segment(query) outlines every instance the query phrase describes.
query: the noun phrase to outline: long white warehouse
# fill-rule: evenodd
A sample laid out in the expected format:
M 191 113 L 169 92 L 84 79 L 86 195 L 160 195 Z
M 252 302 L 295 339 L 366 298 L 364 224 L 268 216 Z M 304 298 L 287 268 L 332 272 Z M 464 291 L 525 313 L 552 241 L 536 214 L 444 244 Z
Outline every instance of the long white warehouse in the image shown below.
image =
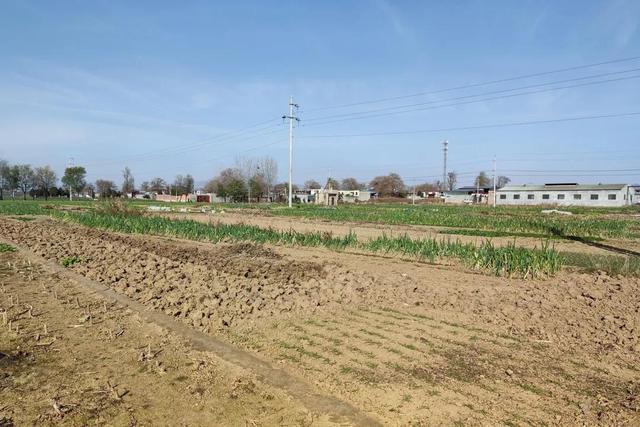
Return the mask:
M 509 185 L 498 190 L 496 201 L 498 205 L 540 205 L 544 204 L 564 206 L 616 207 L 640 203 L 640 195 L 634 187 L 627 184 L 587 184 L 565 183 L 552 183 L 554 184 L 534 185 L 529 184 L 521 185 Z

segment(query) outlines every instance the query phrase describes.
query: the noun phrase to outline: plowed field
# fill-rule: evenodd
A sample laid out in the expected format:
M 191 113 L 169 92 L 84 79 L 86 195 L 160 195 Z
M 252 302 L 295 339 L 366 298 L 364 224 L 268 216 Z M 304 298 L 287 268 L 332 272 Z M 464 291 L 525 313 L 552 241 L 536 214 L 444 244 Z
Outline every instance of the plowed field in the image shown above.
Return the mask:
M 131 303 L 127 311 L 100 310 L 101 302 L 94 302 L 89 315 L 85 305 L 75 303 L 65 275 L 51 276 L 46 267 L 25 277 L 10 269 L 2 280 L 11 291 L 1 294 L 1 308 L 15 316 L 17 297 L 36 308 L 29 298 L 44 298 L 44 289 L 59 289 L 61 302 L 49 296 L 42 316 L 66 316 L 59 327 L 61 354 L 44 350 L 47 357 L 58 358 L 71 350 L 69 333 L 95 334 L 72 339 L 101 343 L 91 348 L 76 347 L 78 363 L 69 355 L 52 365 L 71 373 L 61 378 L 16 380 L 25 373 L 15 366 L 0 384 L 12 394 L 0 404 L 0 414 L 20 421 L 73 419 L 75 423 L 130 411 L 153 425 L 152 409 L 163 402 L 184 399 L 184 391 L 210 387 L 208 382 L 185 374 L 168 361 L 194 358 L 193 341 L 210 339 L 220 343 L 202 352 L 213 360 L 217 377 L 210 394 L 197 392 L 204 405 L 216 405 L 218 418 L 189 418 L 187 424 L 263 424 L 310 424 L 467 425 L 634 425 L 640 423 L 640 279 L 563 272 L 555 278 L 535 280 L 508 279 L 419 263 L 312 248 L 290 248 L 240 243 L 215 245 L 148 236 L 117 234 L 44 218 L 25 222 L 0 216 L 0 237 L 55 265 L 68 264 L 63 273 L 98 284 Z M 119 357 L 134 358 L 121 368 L 131 392 L 117 400 L 107 398 L 88 410 L 78 403 L 91 386 L 78 381 L 77 391 L 68 398 L 68 411 L 59 415 L 46 400 L 55 392 L 38 389 L 45 382 L 61 389 L 83 369 L 99 371 L 98 378 L 106 378 L 105 367 L 92 367 L 97 352 L 114 363 Z M 23 331 L 14 336 L 2 328 L 0 350 L 15 357 L 24 346 L 35 352 L 44 351 L 28 340 L 40 327 L 22 314 L 16 322 Z M 264 416 L 233 405 L 235 388 L 251 408 L 264 407 Z M 166 348 L 157 357 L 170 368 L 170 377 L 156 373 L 155 348 Z M 125 339 L 132 351 L 125 357 L 108 344 Z M 68 328 L 87 315 L 104 326 Z M 154 321 L 167 322 L 163 327 L 166 346 L 154 337 Z M 133 332 L 112 340 L 110 336 L 124 320 Z M 164 316 L 134 323 L 138 311 Z M 252 386 L 235 385 L 234 369 L 242 373 L 240 383 L 250 381 Z M 3 254 L 3 262 L 21 262 L 16 254 Z M 27 405 L 16 397 L 21 393 L 37 403 Z M 148 389 L 159 383 L 152 396 L 161 401 L 149 401 Z M 134 374 L 143 365 L 154 374 Z M 149 342 L 154 361 L 144 355 Z M 23 407 L 30 408 L 25 417 L 18 415 Z M 20 380 L 32 388 L 21 389 Z M 106 386 L 96 383 L 94 392 Z M 82 280 L 73 287 L 83 289 Z

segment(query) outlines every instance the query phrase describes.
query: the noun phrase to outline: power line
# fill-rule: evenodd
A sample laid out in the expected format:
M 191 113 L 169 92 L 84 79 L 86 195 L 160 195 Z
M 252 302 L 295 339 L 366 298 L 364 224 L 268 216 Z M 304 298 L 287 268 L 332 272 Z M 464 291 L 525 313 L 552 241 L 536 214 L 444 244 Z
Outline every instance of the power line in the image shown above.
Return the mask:
M 361 105 L 378 103 L 427 95 L 477 87 L 529 78 L 537 77 L 582 69 L 591 68 L 603 65 L 608 65 L 618 63 L 634 61 L 640 59 L 640 56 L 631 57 L 582 65 L 559 69 L 546 71 L 506 78 L 482 82 L 456 86 L 438 90 L 426 91 L 410 94 L 370 100 L 351 103 L 320 107 L 314 109 L 306 110 L 306 112 L 349 107 Z
M 506 169 L 502 171 L 507 172 L 516 172 L 537 173 L 560 172 L 565 172 L 569 173 L 578 172 L 588 172 L 592 173 L 605 172 L 640 172 L 640 168 L 634 168 L 632 169 L 586 169 L 564 170 L 560 169 L 546 170 L 540 170 L 518 169 Z
M 343 117 L 349 114 L 339 116 L 335 115 L 330 117 L 341 117 L 334 120 L 327 120 L 318 122 L 314 122 L 310 125 L 306 125 L 307 127 L 351 120 L 355 120 L 371 118 L 429 110 L 447 107 L 471 104 L 475 103 L 509 98 L 526 95 L 542 93 L 572 88 L 589 86 L 593 85 L 640 78 L 640 75 L 633 76 L 615 78 L 577 84 L 537 90 L 505 95 L 497 96 L 438 105 L 432 105 L 428 107 L 414 108 L 409 108 L 415 105 L 423 105 L 452 100 L 456 98 L 442 100 L 426 103 L 408 105 L 404 106 L 392 107 L 386 109 L 372 110 L 366 112 L 352 113 L 351 115 L 359 114 L 368 114 L 354 117 Z M 369 114 L 371 111 L 388 111 L 387 113 Z M 405 108 L 408 109 L 397 111 L 389 111 L 387 110 Z M 316 120 L 320 118 L 310 119 L 307 121 Z M 520 88 L 513 90 L 519 90 Z
M 301 139 L 320 138 L 338 138 L 361 137 L 392 135 L 402 135 L 426 133 L 446 132 L 468 130 L 475 130 L 489 128 L 509 127 L 518 126 L 555 123 L 585 120 L 622 117 L 633 116 L 640 115 L 640 112 L 630 112 L 626 113 L 617 113 L 575 117 L 555 119 L 516 122 L 492 124 L 457 127 L 428 129 L 407 131 L 373 132 L 369 133 L 351 134 L 319 135 L 311 135 L 305 136 Z
M 575 78 L 566 79 L 511 88 L 485 92 L 478 94 L 467 95 L 450 98 L 429 101 L 411 104 L 407 104 L 398 106 L 393 106 L 359 112 L 332 115 L 315 118 L 306 119 L 307 122 L 312 121 L 337 117 L 358 115 L 398 109 L 414 107 L 435 104 L 441 102 L 454 101 L 482 96 L 493 95 L 510 92 L 552 85 L 592 79 L 617 75 L 640 71 L 640 67 L 626 70 L 603 73 Z
M 248 133 L 246 129 L 243 131 L 233 132 L 229 132 L 223 135 L 207 139 L 195 144 L 184 146 L 171 147 L 161 150 L 156 150 L 145 153 L 136 154 L 128 157 L 90 162 L 88 164 L 113 164 L 118 163 L 152 159 L 169 155 L 176 155 L 194 151 L 214 145 L 223 145 L 232 143 L 236 143 L 247 140 L 276 133 L 281 130 L 279 125 L 274 126 L 272 125 L 249 132 L 249 135 L 241 135 Z
M 282 139 L 279 139 L 269 143 L 251 147 L 243 150 L 237 151 L 233 153 L 210 158 L 205 158 L 195 161 L 188 163 L 191 165 L 198 165 L 198 164 L 214 162 L 214 161 L 238 155 L 244 153 L 253 151 L 258 150 L 262 148 L 270 147 L 275 145 L 282 144 Z M 274 133 L 281 132 L 285 129 L 279 129 Z
M 616 177 L 627 177 L 632 175 L 628 173 L 600 173 L 596 174 L 588 173 L 570 173 L 572 174 L 564 173 L 547 173 L 543 175 L 521 174 L 516 174 L 508 173 L 509 177 L 533 177 L 537 178 L 542 177 L 592 177 L 609 177 L 607 176 Z

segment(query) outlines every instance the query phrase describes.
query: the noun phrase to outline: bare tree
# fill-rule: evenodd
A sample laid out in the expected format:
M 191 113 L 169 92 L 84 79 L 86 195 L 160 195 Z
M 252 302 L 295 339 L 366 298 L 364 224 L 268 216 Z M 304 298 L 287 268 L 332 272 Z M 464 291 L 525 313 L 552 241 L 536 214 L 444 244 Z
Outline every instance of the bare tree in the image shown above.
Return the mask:
M 235 167 L 240 173 L 243 179 L 247 182 L 255 173 L 257 166 L 255 159 L 247 156 L 238 156 L 235 160 Z
M 386 176 L 378 176 L 373 179 L 370 183 L 370 187 L 372 188 L 382 197 L 388 196 L 398 197 L 405 193 L 406 189 L 405 185 L 401 177 L 396 173 L 391 173 Z
M 501 188 L 505 186 L 512 181 L 511 180 L 511 179 L 505 176 L 498 176 L 496 179 L 496 186 L 497 188 Z
M 342 190 L 359 190 L 364 189 L 365 185 L 359 182 L 354 178 L 353 177 L 349 177 L 342 180 L 341 187 Z
M 417 193 L 422 193 L 437 192 L 441 189 L 437 183 L 425 183 L 421 184 L 415 185 L 414 190 Z
M 85 186 L 84 190 L 88 193 L 91 198 L 91 199 L 95 199 L 95 185 L 92 183 L 87 183 Z
M 335 179 L 331 177 L 330 176 L 327 180 L 325 187 L 327 189 L 340 190 L 340 182 Z
M 246 156 L 238 156 L 235 160 L 236 168 L 240 173 L 245 185 L 248 190 L 248 201 L 251 202 L 251 186 L 250 184 L 251 180 L 255 175 L 257 171 L 258 166 L 256 160 L 250 157 Z
M 307 180 L 304 184 L 304 188 L 307 189 L 319 189 L 322 187 L 321 184 L 316 181 L 317 180 L 309 179 L 311 180 Z
M 151 180 L 148 184 L 148 191 L 163 194 L 167 189 L 167 184 L 164 179 L 157 177 Z
M 52 169 L 49 165 L 42 167 L 36 168 L 34 174 L 34 185 L 44 196 L 46 201 L 50 195 L 50 189 L 56 185 L 57 179 L 56 173 Z
M 174 181 L 172 193 L 174 190 L 177 195 L 189 194 L 193 192 L 194 185 L 194 181 L 193 177 L 189 174 L 185 176 L 181 175 L 177 175 Z
M 457 184 L 457 173 L 454 171 L 452 171 L 447 173 L 447 189 L 450 191 L 454 190 Z
M 131 194 L 134 192 L 135 188 L 135 181 L 133 176 L 129 167 L 125 167 L 122 173 L 123 173 L 122 193 L 126 195 L 127 194 Z
M 95 184 L 95 187 L 101 198 L 113 197 L 117 195 L 116 184 L 112 181 L 108 180 L 98 179 Z
M 258 160 L 258 165 L 259 169 L 258 173 L 264 178 L 264 182 L 266 186 L 266 192 L 267 196 L 271 201 L 271 193 L 277 179 L 278 170 L 278 166 L 277 162 L 273 157 L 266 156 Z
M 35 179 L 35 175 L 33 170 L 31 166 L 27 164 L 23 164 L 21 165 L 15 165 L 13 168 L 16 179 L 17 187 L 23 192 L 23 197 L 26 201 L 26 196 L 29 191 L 33 188 Z

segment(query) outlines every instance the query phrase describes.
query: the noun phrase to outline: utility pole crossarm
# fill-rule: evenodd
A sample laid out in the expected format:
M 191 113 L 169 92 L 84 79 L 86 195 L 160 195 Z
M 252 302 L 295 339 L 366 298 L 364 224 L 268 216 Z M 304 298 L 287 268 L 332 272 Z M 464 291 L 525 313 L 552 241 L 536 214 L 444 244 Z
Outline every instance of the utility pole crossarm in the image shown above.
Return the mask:
M 300 107 L 294 103 L 293 96 L 291 96 L 289 102 L 289 115 L 283 115 L 282 119 L 289 119 L 289 163 L 288 194 L 288 205 L 291 209 L 292 205 L 292 164 L 293 158 L 292 154 L 293 150 L 293 137 L 294 121 L 299 123 L 300 119 L 294 115 L 294 107 L 296 110 Z

